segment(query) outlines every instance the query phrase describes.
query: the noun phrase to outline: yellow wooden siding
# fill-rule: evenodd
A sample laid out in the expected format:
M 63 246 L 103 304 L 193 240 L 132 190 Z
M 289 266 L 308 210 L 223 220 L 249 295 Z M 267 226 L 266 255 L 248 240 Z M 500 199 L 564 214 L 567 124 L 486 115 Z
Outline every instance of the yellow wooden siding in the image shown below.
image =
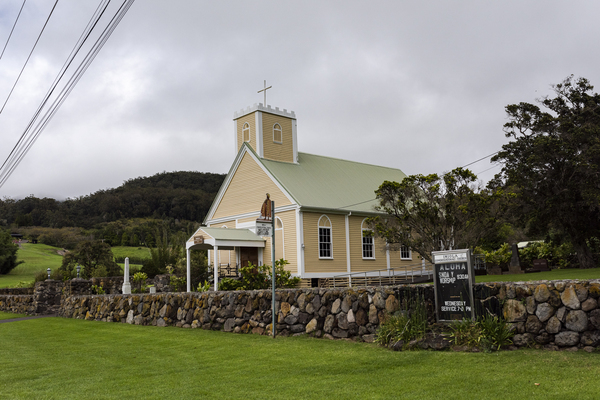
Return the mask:
M 262 205 L 265 199 L 266 193 L 270 193 L 271 199 L 275 201 L 276 207 L 292 204 L 279 188 L 278 188 L 249 154 L 245 154 L 241 162 L 213 216 L 213 219 L 253 212 L 259 212 Z
M 264 158 L 278 161 L 293 162 L 293 149 L 292 126 L 292 120 L 284 117 L 263 112 L 262 118 L 263 124 L 263 142 Z M 282 143 L 275 143 L 273 136 L 273 126 L 277 123 L 282 127 Z
M 257 150 L 256 139 L 256 128 L 255 113 L 251 113 L 240 118 L 236 120 L 237 126 L 237 134 L 238 152 L 244 142 L 243 139 L 243 127 L 245 123 L 248 123 L 250 128 L 250 141 L 249 143 L 253 149 Z
M 374 254 L 375 259 L 362 259 L 362 223 L 365 217 L 357 216 L 349 216 L 349 223 L 350 248 L 351 270 L 353 272 L 357 272 L 379 270 L 387 268 L 387 264 L 385 248 L 385 242 L 378 238 L 375 238 L 374 243 Z
M 326 214 L 330 219 L 332 226 L 332 251 L 333 259 L 319 259 L 318 232 L 318 220 L 324 214 L 318 213 L 311 213 L 305 212 L 303 215 L 304 247 L 305 273 L 317 273 L 334 272 L 343 273 L 347 272 L 346 244 L 345 233 L 345 215 Z
M 401 260 L 399 248 L 395 250 L 390 250 L 390 268 L 402 268 L 406 266 L 416 266 L 421 264 L 421 257 L 416 252 L 412 251 L 412 260 Z
M 283 234 L 279 231 L 276 230 L 276 259 L 285 258 L 289 263 L 286 267 L 287 270 L 294 274 L 298 272 L 297 247 L 296 220 L 294 210 L 283 212 L 275 215 L 282 220 L 283 228 Z M 264 264 L 271 265 L 271 238 L 265 238 L 266 240 L 263 256 Z M 281 239 L 281 234 L 283 237 L 283 242 Z M 285 253 L 282 249 L 285 248 Z

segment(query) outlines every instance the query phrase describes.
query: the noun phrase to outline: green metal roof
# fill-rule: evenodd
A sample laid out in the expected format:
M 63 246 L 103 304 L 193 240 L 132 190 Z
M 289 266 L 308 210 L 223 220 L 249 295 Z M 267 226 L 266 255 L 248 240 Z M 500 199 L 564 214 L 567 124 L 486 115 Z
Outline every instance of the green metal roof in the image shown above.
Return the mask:
M 263 164 L 296 201 L 302 207 L 328 209 L 339 209 L 340 211 L 373 212 L 377 203 L 374 192 L 385 180 L 401 182 L 406 176 L 401 170 L 304 153 L 298 152 L 298 164 L 260 159 Z
M 258 236 L 251 231 L 247 229 L 236 229 L 220 228 L 202 227 L 198 229 L 201 230 L 213 238 L 217 240 L 238 241 L 253 241 L 264 242 L 264 239 Z M 198 232 L 194 235 L 195 237 Z

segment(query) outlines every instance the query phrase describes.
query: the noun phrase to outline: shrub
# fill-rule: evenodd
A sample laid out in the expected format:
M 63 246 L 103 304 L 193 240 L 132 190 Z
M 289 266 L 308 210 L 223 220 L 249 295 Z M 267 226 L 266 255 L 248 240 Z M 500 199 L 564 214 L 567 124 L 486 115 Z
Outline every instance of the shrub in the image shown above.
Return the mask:
M 133 275 L 133 279 L 132 280 L 135 286 L 137 286 L 136 288 L 132 290 L 132 292 L 137 293 L 145 293 L 148 287 L 146 284 L 146 281 L 148 278 L 147 274 L 143 272 L 138 272 Z
M 105 292 L 102 286 L 94 285 L 91 286 L 92 294 L 96 294 L 100 295 L 105 294 Z
M 242 282 L 238 280 L 230 278 L 224 278 L 219 281 L 218 285 L 218 289 L 221 290 L 227 291 L 232 290 L 243 290 L 244 288 Z
M 106 243 L 98 241 L 83 241 L 76 246 L 75 250 L 64 255 L 60 269 L 66 273 L 70 273 L 74 269 L 76 265 L 81 265 L 82 269 L 81 274 L 84 279 L 88 279 L 94 275 L 98 276 L 97 270 L 102 267 L 105 269 L 104 276 L 115 276 L 121 274 L 121 269 L 118 264 L 114 262 L 114 258 L 110 246 Z
M 204 281 L 204 283 L 199 283 L 197 287 L 197 292 L 205 292 L 210 290 L 211 286 L 209 282 L 208 281 Z
M 0 274 L 7 274 L 22 262 L 17 261 L 17 256 L 18 246 L 12 242 L 12 238 L 9 232 L 0 229 Z
M 428 328 L 426 307 L 424 299 L 419 296 L 413 301 L 405 302 L 404 307 L 407 311 L 401 311 L 387 316 L 386 320 L 380 324 L 375 341 L 377 343 L 386 346 L 402 341 L 404 349 L 408 348 L 409 342 L 424 337 Z
M 511 344 L 514 333 L 510 328 L 506 321 L 488 312 L 474 321 L 469 319 L 465 319 L 452 322 L 450 326 L 452 340 L 457 345 L 472 347 L 479 347 L 487 352 L 499 350 L 502 346 Z
M 228 278 L 222 279 L 219 284 L 219 290 L 254 290 L 267 289 L 271 287 L 272 277 L 272 267 L 267 265 L 257 266 L 249 262 L 247 266 L 239 268 L 241 277 L 239 280 Z M 296 287 L 301 280 L 297 277 L 291 277 L 291 272 L 285 270 L 285 265 L 289 264 L 288 260 L 280 259 L 275 261 L 275 271 L 276 287 L 283 288 L 289 288 Z M 226 281 L 225 284 L 221 282 Z
M 171 275 L 170 277 L 170 281 L 169 285 L 173 291 L 177 292 L 184 291 L 186 288 L 186 281 L 187 283 L 186 277 L 178 277 L 175 275 Z

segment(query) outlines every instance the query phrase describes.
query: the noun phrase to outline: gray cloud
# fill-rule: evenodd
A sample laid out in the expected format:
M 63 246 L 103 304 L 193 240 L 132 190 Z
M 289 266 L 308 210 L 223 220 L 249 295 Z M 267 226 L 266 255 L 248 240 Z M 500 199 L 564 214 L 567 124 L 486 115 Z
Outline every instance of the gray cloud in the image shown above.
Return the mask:
M 232 112 L 264 100 L 257 92 L 267 78 L 269 104 L 297 112 L 300 151 L 400 168 L 408 174 L 446 171 L 497 151 L 506 140 L 502 132 L 506 104 L 534 100 L 552 92 L 550 86 L 571 74 L 587 77 L 594 84 L 599 82 L 599 56 L 592 46 L 600 30 L 595 20 L 600 7 L 593 2 L 478 2 L 472 1 L 396 2 L 390 1 L 272 2 L 227 2 L 138 0 L 27 156 L 0 191 L 0 196 L 21 197 L 30 194 L 60 198 L 82 196 L 101 189 L 119 186 L 124 180 L 163 171 L 191 170 L 227 173 L 234 156 Z M 4 161 L 97 5 L 86 2 L 61 1 L 6 111 L 0 117 L 0 158 Z M 28 2 L 15 36 L 0 64 L 0 99 L 4 99 L 50 8 L 46 2 Z M 7 36 L 21 1 L 7 1 L 0 4 L 0 43 Z M 487 160 L 471 167 L 477 173 L 491 167 Z M 483 180 L 491 178 L 498 168 L 480 174 Z

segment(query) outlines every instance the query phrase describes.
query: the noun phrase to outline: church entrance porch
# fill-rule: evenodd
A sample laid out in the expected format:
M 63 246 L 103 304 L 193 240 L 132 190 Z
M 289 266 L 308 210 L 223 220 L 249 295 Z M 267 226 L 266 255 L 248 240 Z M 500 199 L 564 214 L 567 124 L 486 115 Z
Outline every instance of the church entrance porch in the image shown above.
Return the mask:
M 235 258 L 240 261 L 240 266 L 248 265 L 248 260 L 257 266 L 260 260 L 259 256 L 262 252 L 265 246 L 265 240 L 248 229 L 235 229 L 219 228 L 201 227 L 190 237 L 186 243 L 187 267 L 187 292 L 191 291 L 190 261 L 191 257 L 190 250 L 208 250 L 208 260 L 209 266 L 212 266 L 214 290 L 218 290 L 218 282 L 220 277 L 230 275 L 228 276 L 237 275 L 238 269 L 237 263 L 233 264 L 229 263 L 222 265 L 219 259 L 219 250 L 233 251 L 240 256 Z

